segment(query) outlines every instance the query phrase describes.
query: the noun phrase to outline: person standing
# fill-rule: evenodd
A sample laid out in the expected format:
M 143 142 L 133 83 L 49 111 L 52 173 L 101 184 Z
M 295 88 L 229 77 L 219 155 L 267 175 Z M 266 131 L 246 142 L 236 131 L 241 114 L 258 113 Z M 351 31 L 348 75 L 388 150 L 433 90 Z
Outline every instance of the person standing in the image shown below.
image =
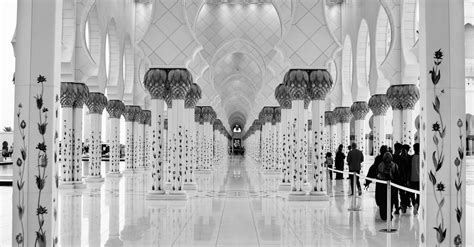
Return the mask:
M 325 164 L 328 169 L 332 169 L 333 167 L 333 165 L 334 161 L 332 157 L 332 153 L 331 152 L 327 152 L 325 158 Z M 333 177 L 332 173 L 334 172 L 330 171 L 329 172 L 329 178 L 331 181 Z
M 356 143 L 352 143 L 351 148 L 347 156 L 347 161 L 349 168 L 349 172 L 351 172 L 350 177 L 351 195 L 353 195 L 355 191 L 354 184 L 354 179 L 355 179 L 359 193 L 360 196 L 362 193 L 359 177 L 354 174 L 355 173 L 360 174 L 361 167 L 361 163 L 364 161 L 364 157 L 362 151 L 360 151 L 357 147 Z
M 400 143 L 395 143 L 394 146 L 393 162 L 397 165 L 400 177 L 400 179 L 397 183 L 400 185 L 404 186 L 406 182 L 406 180 L 404 180 L 406 172 L 405 171 L 405 163 L 402 158 L 402 151 L 403 145 Z M 400 203 L 398 193 L 399 195 L 399 191 L 397 188 L 393 187 L 391 188 L 395 188 L 392 191 L 396 192 L 396 195 L 394 203 L 395 207 L 395 214 L 397 215 L 401 214 L 399 213 L 400 207 Z M 404 194 L 403 196 L 404 191 L 400 191 L 400 198 L 403 198 Z
M 419 190 L 419 180 L 420 176 L 419 169 L 420 164 L 419 151 L 419 143 L 415 143 L 413 146 L 414 154 L 411 159 L 411 170 L 409 182 L 409 186 L 410 188 L 415 190 Z M 413 205 L 413 214 L 416 215 L 418 214 L 419 202 L 419 195 L 412 193 L 409 194 L 412 203 Z
M 346 157 L 344 153 L 343 152 L 343 144 L 339 145 L 339 146 L 335 156 L 335 164 L 336 170 L 341 171 L 343 171 L 344 167 L 344 161 Z M 343 179 L 343 174 L 338 172 L 336 175 L 336 180 L 340 180 Z
M 397 164 L 393 162 L 393 158 L 390 152 L 386 152 L 383 156 L 383 161 L 378 165 L 377 170 L 377 179 L 386 181 L 389 180 L 395 183 L 399 181 L 400 176 Z M 380 183 L 376 183 L 376 191 L 375 193 L 376 203 L 379 207 L 380 216 L 382 220 L 386 220 L 388 215 L 387 214 L 387 185 Z M 393 207 L 397 208 L 396 202 L 398 197 L 397 190 L 392 185 L 391 190 L 391 202 L 390 217 L 392 217 L 391 213 Z

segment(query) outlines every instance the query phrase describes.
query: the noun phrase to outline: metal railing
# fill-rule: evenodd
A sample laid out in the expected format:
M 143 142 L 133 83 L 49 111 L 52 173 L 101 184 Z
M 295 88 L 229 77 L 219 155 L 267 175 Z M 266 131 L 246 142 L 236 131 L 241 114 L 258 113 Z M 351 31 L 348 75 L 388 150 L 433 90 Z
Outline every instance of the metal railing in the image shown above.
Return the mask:
M 330 179 L 329 172 L 331 171 L 336 173 L 340 173 L 353 176 L 352 182 L 353 194 L 352 192 L 351 207 L 347 210 L 352 211 L 360 211 L 362 210 L 357 206 L 355 189 L 356 191 L 356 182 L 355 175 L 361 179 L 368 180 L 372 182 L 386 185 L 387 193 L 387 198 L 386 202 L 387 206 L 386 205 L 387 215 L 386 228 L 379 231 L 384 232 L 391 233 L 397 230 L 392 228 L 392 213 L 391 190 L 392 186 L 401 190 L 420 195 L 420 191 L 412 189 L 399 185 L 388 180 L 383 180 L 372 178 L 356 173 L 357 172 L 342 171 L 331 168 L 326 168 L 326 177 Z M 328 193 L 329 195 L 331 186 L 328 185 Z M 327 180 L 329 184 L 329 179 L 327 179 Z

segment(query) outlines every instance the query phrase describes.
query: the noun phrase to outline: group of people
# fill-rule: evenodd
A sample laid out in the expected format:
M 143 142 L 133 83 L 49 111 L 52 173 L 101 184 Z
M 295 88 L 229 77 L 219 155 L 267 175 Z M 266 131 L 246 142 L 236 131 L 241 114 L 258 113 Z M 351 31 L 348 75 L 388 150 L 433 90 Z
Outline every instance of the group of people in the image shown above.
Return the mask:
M 369 170 L 367 174 L 367 178 L 373 178 L 386 181 L 390 180 L 393 183 L 419 191 L 419 179 L 420 175 L 419 166 L 420 159 L 419 154 L 419 143 L 413 144 L 413 155 L 409 155 L 411 147 L 407 144 L 395 143 L 393 151 L 385 145 L 381 146 L 379 152 Z M 333 163 L 335 163 L 335 169 L 343 172 L 346 160 L 349 168 L 350 176 L 351 196 L 355 193 L 355 184 L 358 190 L 358 194 L 362 195 L 362 189 L 359 181 L 359 177 L 352 174 L 356 173 L 360 175 L 361 165 L 364 161 L 364 156 L 355 143 L 350 146 L 347 158 L 343 151 L 343 145 L 339 145 L 334 161 L 330 152 L 326 153 L 326 163 L 327 167 L 332 168 Z M 409 207 L 413 207 L 413 214 L 417 216 L 419 205 L 419 195 L 404 190 L 400 190 L 392 186 L 391 189 L 391 213 L 394 208 L 395 214 L 406 213 Z M 376 183 L 376 189 L 375 193 L 376 203 L 379 208 L 381 220 L 387 220 L 387 184 Z M 335 180 L 343 179 L 343 173 L 336 173 Z M 365 188 L 367 189 L 372 181 L 366 179 Z M 332 181 L 332 172 L 330 172 L 330 178 Z

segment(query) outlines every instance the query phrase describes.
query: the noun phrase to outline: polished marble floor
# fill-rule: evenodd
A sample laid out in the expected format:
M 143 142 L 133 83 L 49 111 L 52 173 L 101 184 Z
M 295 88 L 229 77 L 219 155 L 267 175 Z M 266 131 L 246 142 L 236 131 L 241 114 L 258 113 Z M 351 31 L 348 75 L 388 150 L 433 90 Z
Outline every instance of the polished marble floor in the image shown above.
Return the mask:
M 149 180 L 145 173 L 137 173 L 117 178 L 107 178 L 103 184 L 88 184 L 87 188 L 81 191 L 60 191 L 59 200 L 59 246 L 378 246 L 418 246 L 418 219 L 410 213 L 395 217 L 393 225 L 398 231 L 391 234 L 382 233 L 378 230 L 385 228 L 385 223 L 379 219 L 374 200 L 373 190 L 366 191 L 356 202 L 361 211 L 349 211 L 351 200 L 344 191 L 348 191 L 348 183 L 342 181 L 334 182 L 329 202 L 288 202 L 284 194 L 273 191 L 277 178 L 273 176 L 264 176 L 259 173 L 256 165 L 252 161 L 241 158 L 232 158 L 212 174 L 197 174 L 197 180 L 200 190 L 189 195 L 189 201 L 145 201 Z M 11 187 L 0 187 L 0 219 L 0 246 L 11 246 Z M 474 218 L 474 186 L 469 184 L 467 213 L 471 223 Z M 474 227 L 468 224 L 467 232 L 474 232 Z M 468 240 L 468 246 L 474 245 L 474 238 Z

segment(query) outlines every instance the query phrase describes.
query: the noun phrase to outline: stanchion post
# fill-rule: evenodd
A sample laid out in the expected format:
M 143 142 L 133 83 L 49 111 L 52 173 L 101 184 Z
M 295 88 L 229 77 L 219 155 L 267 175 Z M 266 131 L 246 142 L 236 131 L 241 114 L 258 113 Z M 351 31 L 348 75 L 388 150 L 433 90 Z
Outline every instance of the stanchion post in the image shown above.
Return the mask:
M 383 229 L 380 231 L 384 232 L 391 233 L 396 231 L 396 229 L 391 229 L 392 223 L 392 215 L 391 190 L 391 181 L 389 180 L 387 180 L 387 187 L 386 185 L 387 191 L 387 210 L 386 208 L 387 225 L 386 229 Z

